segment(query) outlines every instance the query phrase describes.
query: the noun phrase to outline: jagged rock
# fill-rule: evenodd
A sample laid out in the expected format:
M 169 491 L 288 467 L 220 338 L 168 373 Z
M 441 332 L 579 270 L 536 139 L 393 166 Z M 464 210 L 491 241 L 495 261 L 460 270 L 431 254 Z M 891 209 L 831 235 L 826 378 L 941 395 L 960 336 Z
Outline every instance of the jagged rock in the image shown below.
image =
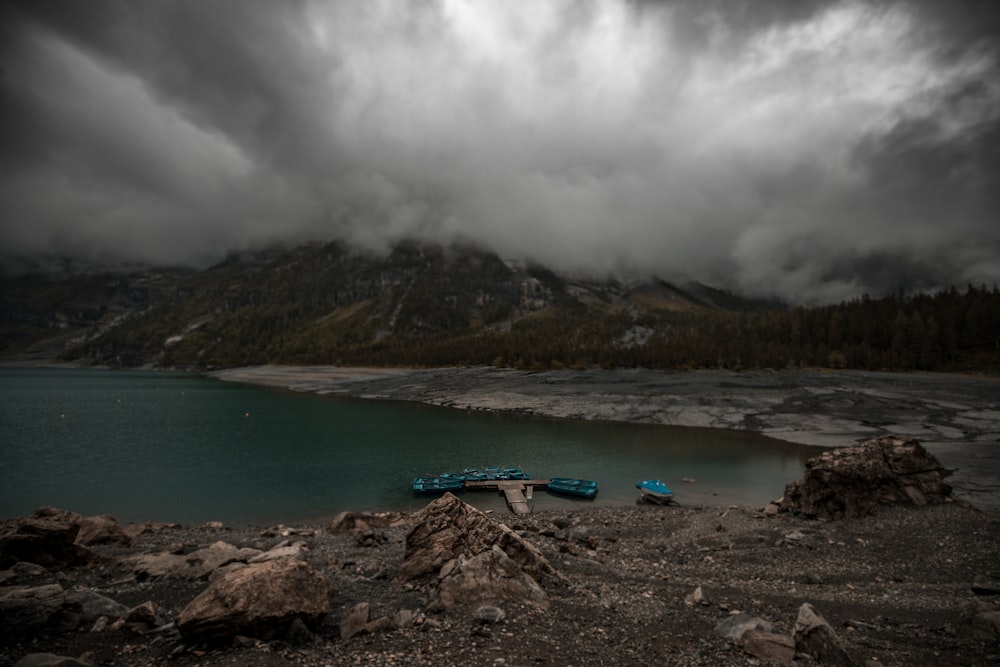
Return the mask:
M 364 631 L 370 617 L 370 604 L 366 602 L 362 602 L 354 605 L 342 619 L 339 623 L 340 636 L 345 641 Z
M 413 514 L 414 526 L 406 537 L 405 553 L 400 573 L 404 579 L 411 579 L 438 572 L 444 564 L 463 554 L 467 557 L 490 551 L 495 546 L 499 548 L 523 570 L 535 576 L 544 574 L 562 578 L 540 551 L 507 526 L 494 521 L 478 510 L 463 502 L 449 492 Z
M 33 653 L 25 656 L 14 665 L 14 667 L 91 667 L 91 663 L 71 657 L 57 655 L 50 653 Z
M 74 599 L 57 583 L 37 587 L 19 586 L 8 587 L 0 592 L 0 636 L 12 636 L 14 632 L 23 635 L 30 635 L 42 630 L 47 630 L 59 632 L 72 630 L 79 626 L 84 616 L 81 604 L 78 600 Z
M 718 623 L 715 628 L 716 632 L 724 636 L 734 640 L 739 640 L 747 630 L 755 630 L 763 632 L 773 632 L 773 624 L 763 619 L 751 615 L 747 613 L 740 613 L 732 615 Z
M 125 618 L 129 611 L 126 606 L 114 600 L 92 591 L 73 591 L 66 594 L 67 599 L 80 605 L 82 614 L 81 623 L 92 624 L 102 616 L 111 619 Z
M 499 545 L 493 545 L 489 551 L 484 551 L 470 558 L 460 556 L 441 568 L 441 578 L 438 589 L 438 601 L 446 609 L 462 604 L 489 603 L 503 600 L 530 603 L 542 609 L 548 609 L 548 599 L 542 588 L 515 563 Z
M 291 559 L 280 559 L 251 565 L 230 573 L 213 583 L 182 610 L 177 619 L 177 627 L 183 636 L 190 641 L 208 643 L 227 642 L 237 635 L 245 635 L 267 640 L 285 637 L 294 619 L 299 618 L 309 627 L 315 628 L 329 611 L 330 588 L 326 579 L 305 562 Z
M 163 620 L 160 616 L 155 602 L 147 601 L 128 610 L 125 616 L 125 623 L 132 625 L 136 625 L 150 627 L 156 627 L 163 624 Z
M 305 560 L 308 552 L 308 548 L 305 542 L 298 541 L 292 544 L 278 546 L 258 555 L 251 557 L 247 562 L 251 564 L 284 558 L 291 558 L 299 560 Z
M 796 651 L 810 656 L 819 663 L 836 667 L 850 667 L 854 664 L 844 648 L 841 641 L 827 621 L 808 603 L 804 603 L 800 607 L 792 635 Z
M 144 554 L 124 559 L 122 562 L 131 567 L 133 571 L 140 579 L 172 576 L 185 577 L 193 579 L 206 579 L 214 570 L 235 562 L 245 563 L 262 553 L 257 549 L 240 548 L 228 543 L 220 541 L 205 548 L 197 550 L 185 555 L 166 552 L 155 554 Z
M 94 560 L 94 554 L 83 546 L 76 544 L 79 526 L 69 522 L 57 521 L 49 519 L 29 518 L 19 521 L 14 531 L 0 537 L 0 569 L 5 569 L 19 562 L 25 561 L 38 564 L 53 570 L 85 564 Z
M 919 505 L 946 502 L 952 488 L 943 481 L 946 472 L 939 462 L 923 448 L 916 439 L 888 434 L 854 446 L 827 451 L 806 462 L 804 478 L 788 484 L 781 504 L 781 510 L 799 513 L 811 518 L 832 519 L 867 515 L 878 505 L 895 503 Z
M 53 520 L 62 523 L 74 524 L 79 528 L 75 541 L 79 545 L 88 546 L 102 544 L 113 544 L 123 546 L 131 546 L 131 539 L 113 516 L 108 514 L 92 516 L 87 516 L 54 507 L 45 507 L 35 510 L 34 518 Z
M 327 528 L 328 533 L 335 534 L 357 530 L 366 531 L 376 528 L 383 528 L 397 526 L 409 520 L 408 514 L 398 512 L 381 512 L 377 513 L 365 512 L 342 512 L 335 516 Z
M 991 642 L 1000 642 L 1000 607 L 977 601 L 963 609 L 959 621 L 959 630 L 962 635 L 972 639 Z
M 794 660 L 796 651 L 795 641 L 790 637 L 767 631 L 762 631 L 755 629 L 747 629 L 738 640 L 738 644 L 744 651 L 768 664 L 791 666 L 795 664 Z

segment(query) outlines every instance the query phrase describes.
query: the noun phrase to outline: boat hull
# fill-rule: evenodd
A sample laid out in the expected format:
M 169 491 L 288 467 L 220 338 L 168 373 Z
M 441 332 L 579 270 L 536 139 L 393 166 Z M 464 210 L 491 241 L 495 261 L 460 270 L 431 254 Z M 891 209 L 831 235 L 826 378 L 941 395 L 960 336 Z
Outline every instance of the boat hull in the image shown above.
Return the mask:
M 650 503 L 657 504 L 668 504 L 672 502 L 674 494 L 661 480 L 645 480 L 635 484 L 640 491 L 641 495 L 640 500 Z
M 551 478 L 545 487 L 549 491 L 586 499 L 592 499 L 596 496 L 598 489 L 598 483 L 595 481 L 570 478 Z

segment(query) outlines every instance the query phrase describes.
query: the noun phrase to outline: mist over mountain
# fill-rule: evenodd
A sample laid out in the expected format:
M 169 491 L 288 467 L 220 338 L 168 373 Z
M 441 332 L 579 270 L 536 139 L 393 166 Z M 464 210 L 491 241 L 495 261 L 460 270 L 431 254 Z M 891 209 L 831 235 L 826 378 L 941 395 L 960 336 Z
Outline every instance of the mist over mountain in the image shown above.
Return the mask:
M 936 293 L 856 299 L 833 306 L 806 308 L 748 298 L 699 283 L 674 284 L 656 276 L 598 276 L 562 272 L 537 263 L 502 259 L 496 254 L 468 244 L 444 245 L 410 241 L 398 243 L 386 254 L 337 243 L 239 253 L 206 270 L 154 269 L 82 274 L 1 276 L 0 283 L 0 360 L 35 364 L 57 362 L 104 366 L 205 369 L 270 363 L 409 366 L 492 365 L 526 369 L 612 367 L 644 367 L 677 369 L 809 366 L 904 370 L 1000 370 L 1000 290 L 972 286 Z
M 528 3 L 458 0 L 409 3 L 384 0 L 230 2 L 13 0 L 0 7 L 0 105 L 0 261 L 11 269 L 66 256 L 81 266 L 212 266 L 234 251 L 333 239 L 387 254 L 402 238 L 441 243 L 472 242 L 503 257 L 525 258 L 562 272 L 664 276 L 797 303 L 822 304 L 854 297 L 1000 281 L 1000 5 L 980 0 L 703 1 L 550 0 Z

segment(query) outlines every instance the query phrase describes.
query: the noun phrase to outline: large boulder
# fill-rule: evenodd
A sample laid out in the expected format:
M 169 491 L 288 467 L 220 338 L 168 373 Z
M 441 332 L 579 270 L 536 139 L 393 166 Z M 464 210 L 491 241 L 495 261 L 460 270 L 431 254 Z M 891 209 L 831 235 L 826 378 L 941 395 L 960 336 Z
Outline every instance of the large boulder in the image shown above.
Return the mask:
M 899 504 L 922 505 L 946 502 L 952 489 L 943 480 L 947 473 L 938 461 L 922 447 L 916 439 L 888 434 L 853 446 L 831 450 L 806 462 L 804 478 L 788 484 L 781 504 L 782 511 L 791 511 L 812 518 L 826 519 L 847 518 L 869 514 L 881 504 Z
M 267 640 L 285 637 L 297 618 L 314 631 L 329 612 L 330 587 L 326 579 L 305 562 L 292 559 L 280 559 L 250 565 L 228 573 L 211 584 L 182 610 L 177 619 L 177 628 L 188 641 L 208 644 L 230 642 L 237 634 Z
M 497 547 L 524 571 L 535 578 L 545 575 L 561 579 L 560 575 L 539 550 L 505 525 L 496 522 L 450 493 L 446 493 L 413 515 L 414 526 L 407 535 L 401 573 L 403 579 L 412 579 L 439 572 L 443 565 L 462 555 L 467 559 Z
M 44 519 L 74 525 L 78 528 L 75 543 L 81 545 L 86 546 L 102 544 L 110 544 L 130 547 L 131 539 L 113 516 L 108 514 L 91 516 L 87 516 L 54 507 L 41 507 L 34 512 L 34 519 Z
M 541 609 L 548 609 L 548 602 L 546 594 L 536 581 L 525 573 L 498 545 L 469 558 L 462 556 L 448 562 L 441 570 L 437 597 L 443 607 L 449 608 L 465 604 L 496 603 L 503 601 L 529 603 Z
M 41 631 L 64 632 L 76 629 L 85 616 L 80 600 L 71 595 L 58 584 L 49 584 L 37 587 L 17 586 L 0 588 L 0 636 L 31 635 Z
M 259 550 L 239 547 L 222 541 L 218 541 L 210 545 L 185 554 L 166 552 L 136 555 L 125 558 L 121 562 L 128 567 L 141 579 L 156 579 L 164 577 L 181 577 L 193 579 L 206 579 L 218 569 L 233 563 L 245 563 L 263 553 Z
M 28 562 L 37 564 L 53 570 L 85 564 L 93 560 L 94 554 L 84 547 L 76 543 L 79 526 L 72 523 L 40 518 L 28 518 L 20 521 L 12 531 L 0 536 L 0 569 L 6 569 L 18 562 Z

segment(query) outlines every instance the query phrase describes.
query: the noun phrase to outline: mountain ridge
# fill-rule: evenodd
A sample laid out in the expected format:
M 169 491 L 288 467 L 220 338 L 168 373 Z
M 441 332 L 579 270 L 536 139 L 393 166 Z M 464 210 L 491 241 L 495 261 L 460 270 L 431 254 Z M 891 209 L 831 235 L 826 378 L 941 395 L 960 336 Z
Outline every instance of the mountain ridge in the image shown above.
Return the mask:
M 3 277 L 0 299 L 0 359 L 33 362 L 59 359 L 88 365 L 207 369 L 265 363 L 422 366 L 488 364 L 530 368 L 649 366 L 671 368 L 722 366 L 732 368 L 797 365 L 904 369 L 950 367 L 967 362 L 964 355 L 947 351 L 960 344 L 976 350 L 986 347 L 1000 299 L 986 288 L 941 296 L 865 298 L 837 306 L 806 309 L 748 298 L 697 283 L 677 285 L 656 277 L 567 275 L 533 262 L 507 259 L 469 244 L 441 245 L 407 241 L 381 255 L 337 242 L 241 253 L 204 270 L 166 269 L 47 278 L 36 276 Z M 976 320 L 943 308 L 944 301 L 973 300 Z M 869 324 L 860 328 L 853 315 L 846 325 L 844 308 L 862 314 Z

